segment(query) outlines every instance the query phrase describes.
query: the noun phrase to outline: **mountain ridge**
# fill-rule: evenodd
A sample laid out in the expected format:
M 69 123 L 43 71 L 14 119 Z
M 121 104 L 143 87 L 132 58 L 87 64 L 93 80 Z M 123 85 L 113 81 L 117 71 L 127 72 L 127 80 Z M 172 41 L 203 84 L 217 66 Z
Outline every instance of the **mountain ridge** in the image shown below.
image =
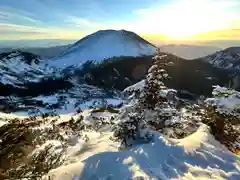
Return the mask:
M 203 60 L 211 64 L 215 67 L 231 71 L 236 72 L 240 71 L 240 47 L 236 47 L 238 46 L 234 47 L 230 47 L 221 51 L 215 53 L 211 55 L 204 57 L 200 58 Z

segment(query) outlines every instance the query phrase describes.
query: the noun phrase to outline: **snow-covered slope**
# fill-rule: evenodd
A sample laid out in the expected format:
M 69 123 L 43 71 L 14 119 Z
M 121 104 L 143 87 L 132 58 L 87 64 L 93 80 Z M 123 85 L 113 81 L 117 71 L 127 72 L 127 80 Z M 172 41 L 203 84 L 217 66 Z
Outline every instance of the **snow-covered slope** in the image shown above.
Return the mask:
M 179 140 L 172 139 L 167 139 L 158 133 L 155 133 L 155 137 L 153 142 L 148 144 L 142 144 L 125 151 L 118 151 L 116 147 L 109 139 L 108 133 L 96 136 L 91 136 L 90 141 L 86 144 L 81 146 L 83 150 L 77 150 L 82 153 L 75 153 L 75 162 L 65 166 L 63 166 L 50 172 L 49 176 L 56 180 L 70 180 L 74 179 L 79 180 L 88 180 L 107 179 L 111 180 L 136 179 L 144 179 L 148 180 L 152 179 L 173 180 L 184 180 L 198 179 L 204 180 L 209 179 L 236 180 L 240 178 L 240 170 L 239 161 L 235 155 L 230 152 L 218 142 L 214 138 L 209 132 L 206 126 L 202 125 L 198 131 L 186 138 Z M 70 158 L 72 162 L 74 162 L 74 160 Z
M 39 65 L 40 61 L 40 58 L 30 53 L 23 52 L 17 51 L 12 51 L 14 52 L 0 54 L 0 83 L 4 84 L 5 85 L 11 85 L 15 87 L 18 87 L 25 83 L 32 82 L 36 82 L 45 75 L 43 68 Z
M 89 60 L 99 61 L 103 60 L 107 58 L 122 56 L 132 56 L 153 55 L 156 49 L 155 46 L 143 39 L 135 33 L 123 30 L 118 31 L 114 30 L 102 30 L 90 35 L 85 37 L 70 47 L 67 51 L 63 53 L 58 57 L 49 60 L 48 63 L 50 66 L 62 69 L 69 66 L 78 65 L 83 63 Z
M 224 69 L 231 70 L 235 71 L 235 70 L 239 71 L 240 69 L 240 47 L 231 47 L 221 51 L 220 51 L 212 55 L 210 55 L 204 58 L 203 59 L 211 64 L 216 67 Z

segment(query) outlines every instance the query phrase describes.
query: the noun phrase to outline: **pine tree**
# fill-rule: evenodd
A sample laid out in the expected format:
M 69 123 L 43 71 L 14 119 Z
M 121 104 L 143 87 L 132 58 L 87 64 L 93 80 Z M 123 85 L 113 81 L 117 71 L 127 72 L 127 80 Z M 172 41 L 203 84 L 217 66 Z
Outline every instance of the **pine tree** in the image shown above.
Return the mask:
M 164 85 L 163 80 L 167 78 L 168 76 L 167 72 L 166 71 L 167 62 L 165 57 L 167 57 L 165 55 L 161 55 L 160 49 L 157 50 L 157 55 L 152 59 L 154 59 L 154 63 L 153 66 L 151 66 L 146 77 L 145 85 L 144 87 L 142 96 L 140 98 L 140 105 L 141 103 L 143 109 L 147 109 L 154 110 L 157 104 L 164 102 L 168 101 L 167 100 L 165 97 L 161 97 L 160 95 L 161 91 L 166 89 L 166 87 Z
M 127 146 L 131 145 L 133 140 L 150 140 L 152 136 L 151 137 L 151 133 L 149 133 L 147 125 L 149 122 L 148 118 L 146 114 L 150 111 L 153 111 L 150 113 L 155 114 L 154 120 L 161 121 L 168 119 L 169 115 L 163 112 L 162 111 L 161 107 L 166 106 L 167 101 L 167 97 L 160 96 L 161 91 L 167 89 L 164 85 L 163 80 L 168 77 L 166 70 L 167 62 L 164 55 L 160 55 L 162 54 L 158 48 L 157 55 L 153 59 L 155 60 L 153 66 L 149 69 L 144 82 L 145 83 L 142 89 L 137 89 L 136 92 L 133 92 L 135 97 L 133 105 L 133 112 L 128 114 L 125 120 L 116 126 L 114 135 L 116 139 L 121 141 L 123 145 Z
M 171 118 L 176 112 L 176 110 L 174 106 L 168 100 L 167 95 L 162 95 L 164 91 L 165 93 L 169 89 L 165 86 L 163 81 L 168 78 L 168 75 L 166 69 L 169 64 L 166 55 L 162 55 L 159 48 L 156 55 L 154 58 L 154 62 L 153 66 L 149 68 L 147 76 L 146 75 L 145 85 L 139 99 L 139 106 L 138 110 L 144 115 L 142 115 L 147 121 L 147 123 L 153 125 L 156 129 L 160 129 L 164 128 L 165 124 L 166 121 L 171 119 Z

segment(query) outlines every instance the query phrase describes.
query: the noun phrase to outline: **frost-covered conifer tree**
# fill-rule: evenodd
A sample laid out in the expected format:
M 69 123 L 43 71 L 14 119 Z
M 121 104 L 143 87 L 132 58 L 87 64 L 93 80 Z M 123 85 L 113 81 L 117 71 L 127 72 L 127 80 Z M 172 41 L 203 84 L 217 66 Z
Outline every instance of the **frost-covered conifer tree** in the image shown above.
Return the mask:
M 161 55 L 160 49 L 158 49 L 157 54 L 153 59 L 154 59 L 154 64 L 149 68 L 147 76 L 146 75 L 145 85 L 142 92 L 139 103 L 140 102 L 142 109 L 149 109 L 154 110 L 157 104 L 159 104 L 167 101 L 166 97 L 164 97 L 160 96 L 161 91 L 166 89 L 166 87 L 164 85 L 163 80 L 167 78 L 168 76 L 167 72 L 166 71 L 167 61 L 166 63 L 165 55 Z
M 212 133 L 215 137 L 218 140 L 222 143 L 226 145 L 230 150 L 235 151 L 240 151 L 240 92 L 230 89 L 224 87 L 216 86 L 214 90 L 213 91 L 213 98 L 210 98 L 205 101 L 206 105 L 205 106 L 205 113 L 203 117 L 203 123 L 207 124 L 210 128 Z
M 123 147 L 130 146 L 137 142 L 138 141 L 146 141 L 150 140 L 151 136 L 151 134 L 148 130 L 144 121 L 140 114 L 136 113 L 129 113 L 126 119 L 121 122 L 115 127 L 114 136 L 117 139 L 115 140 L 121 141 L 121 143 Z
M 153 58 L 154 60 L 154 64 L 149 68 L 147 76 L 146 75 L 145 85 L 140 96 L 139 101 L 139 109 L 143 114 L 143 116 L 149 124 L 153 125 L 155 128 L 159 129 L 164 127 L 167 120 L 170 120 L 172 116 L 176 113 L 176 111 L 175 107 L 171 105 L 167 97 L 167 96 L 170 91 L 166 86 L 165 86 L 163 81 L 168 78 L 168 75 L 166 69 L 169 63 L 167 59 L 166 55 L 161 55 L 161 53 L 159 49 L 158 48 L 157 55 Z
M 118 125 L 115 130 L 115 136 L 118 140 L 122 140 L 123 144 L 128 145 L 128 140 L 150 139 L 151 136 L 147 129 L 147 123 L 156 124 L 160 124 L 157 122 L 165 122 L 171 115 L 172 109 L 168 107 L 168 101 L 166 95 L 161 95 L 162 91 L 168 89 L 164 85 L 163 80 L 168 77 L 166 70 L 167 62 L 165 58 L 165 55 L 161 55 L 159 48 L 156 55 L 154 58 L 154 64 L 149 69 L 145 79 L 134 86 L 127 89 L 134 94 L 134 99 L 131 105 L 128 109 L 128 112 L 124 112 L 126 116 L 121 116 L 126 119 Z

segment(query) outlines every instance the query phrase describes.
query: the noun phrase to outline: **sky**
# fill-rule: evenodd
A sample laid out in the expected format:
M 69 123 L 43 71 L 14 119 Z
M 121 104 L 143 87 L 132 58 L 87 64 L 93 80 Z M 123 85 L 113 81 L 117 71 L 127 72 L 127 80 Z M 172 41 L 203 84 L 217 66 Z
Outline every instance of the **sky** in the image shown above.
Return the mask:
M 58 39 L 64 40 L 75 39 L 79 39 L 98 30 L 109 29 L 114 29 L 118 30 L 123 29 L 135 32 L 154 43 L 165 42 L 178 42 L 212 41 L 223 41 L 240 40 L 240 0 L 0 0 L 0 40 L 15 40 Z

